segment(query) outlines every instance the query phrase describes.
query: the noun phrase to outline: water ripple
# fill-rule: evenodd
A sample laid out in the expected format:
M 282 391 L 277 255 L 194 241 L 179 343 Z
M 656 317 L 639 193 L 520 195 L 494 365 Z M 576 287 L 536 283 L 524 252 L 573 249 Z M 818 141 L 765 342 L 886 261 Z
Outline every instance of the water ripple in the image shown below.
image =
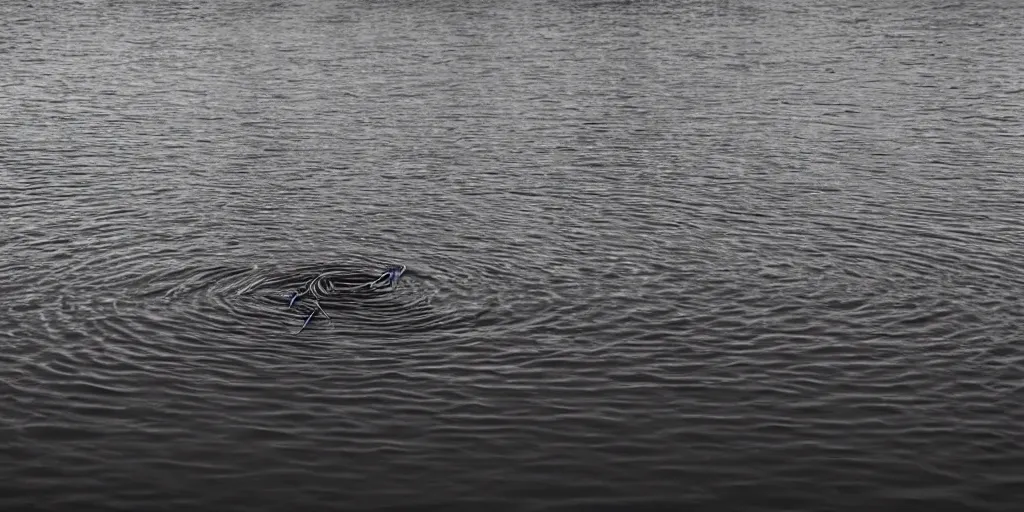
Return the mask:
M 712 509 L 776 510 L 936 508 L 1015 510 L 1020 501 L 1024 359 L 1020 348 L 1023 241 L 1019 137 L 1021 19 L 1000 2 L 930 5 L 833 5 L 795 0 L 764 6 L 743 2 L 484 2 L 470 6 L 449 2 L 143 2 L 0 3 L 0 329 L 0 507 L 14 509 L 197 507 L 247 511 L 292 508 L 459 507 L 509 510 Z M 287 307 L 289 292 L 324 270 L 341 270 L 372 279 L 387 262 L 409 266 L 393 292 L 323 301 L 327 314 L 296 335 L 308 309 Z

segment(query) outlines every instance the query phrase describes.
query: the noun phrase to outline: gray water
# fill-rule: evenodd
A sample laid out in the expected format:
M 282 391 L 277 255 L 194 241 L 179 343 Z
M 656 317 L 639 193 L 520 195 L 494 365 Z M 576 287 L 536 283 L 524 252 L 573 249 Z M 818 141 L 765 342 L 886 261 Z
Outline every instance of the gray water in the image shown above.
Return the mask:
M 297 510 L 440 506 L 502 510 L 878 510 L 889 507 L 1014 510 L 1024 501 L 1023 179 L 1024 11 L 1014 2 L 752 0 L 611 2 L 544 1 L 472 2 L 43 0 L 0 5 L 0 509 Z M 322 270 L 373 276 L 388 264 L 407 264 L 409 272 L 391 293 L 325 305 L 327 314 L 296 335 L 308 309 L 286 307 L 288 294 Z

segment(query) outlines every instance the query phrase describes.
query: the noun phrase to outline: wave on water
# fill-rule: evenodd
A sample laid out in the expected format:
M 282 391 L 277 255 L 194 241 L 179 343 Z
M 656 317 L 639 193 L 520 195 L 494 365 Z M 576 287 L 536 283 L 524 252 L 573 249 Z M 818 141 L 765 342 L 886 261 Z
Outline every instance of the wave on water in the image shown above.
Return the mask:
M 144 277 L 146 283 L 134 297 L 148 313 L 138 320 L 159 323 L 166 329 L 179 325 L 182 329 L 197 330 L 208 333 L 243 334 L 252 338 L 277 337 L 294 334 L 309 312 L 310 305 L 300 301 L 289 308 L 289 296 L 319 274 L 328 272 L 351 276 L 351 281 L 369 282 L 378 277 L 384 265 L 308 265 L 276 266 L 182 268 Z M 340 294 L 320 300 L 330 319 L 317 315 L 302 336 L 360 336 L 377 337 L 402 334 L 424 334 L 457 321 L 453 311 L 434 304 L 434 298 L 439 292 L 438 281 L 410 269 L 393 290 L 359 294 Z

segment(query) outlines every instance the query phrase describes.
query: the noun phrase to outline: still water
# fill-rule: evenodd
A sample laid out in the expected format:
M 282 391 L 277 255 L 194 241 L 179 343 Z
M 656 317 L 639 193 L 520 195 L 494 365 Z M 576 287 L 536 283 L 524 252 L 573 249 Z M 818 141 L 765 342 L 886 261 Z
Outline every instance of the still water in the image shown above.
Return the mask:
M 751 0 L 610 2 L 554 1 L 14 1 L 0 3 L 0 495 L 3 509 L 369 510 L 378 507 L 454 507 L 501 510 L 878 510 L 892 506 L 1013 511 L 1024 500 L 1023 184 L 1024 10 L 1012 2 Z M 409 267 L 396 290 L 366 299 L 335 302 L 298 335 L 306 310 L 287 308 L 288 294 L 323 270 L 373 278 L 389 263 Z

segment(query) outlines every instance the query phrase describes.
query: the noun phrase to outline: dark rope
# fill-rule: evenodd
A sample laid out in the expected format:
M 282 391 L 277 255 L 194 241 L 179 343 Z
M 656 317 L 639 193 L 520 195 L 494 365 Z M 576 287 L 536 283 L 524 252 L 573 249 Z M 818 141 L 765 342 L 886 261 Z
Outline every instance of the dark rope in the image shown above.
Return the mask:
M 341 293 L 382 288 L 394 289 L 407 268 L 403 265 L 391 265 L 378 278 L 373 281 L 356 286 L 340 287 L 335 286 L 332 278 L 344 277 L 349 276 L 349 272 L 338 271 L 322 273 L 310 281 L 301 290 L 291 293 L 288 306 L 290 308 L 304 298 L 312 298 L 315 307 L 296 334 L 300 333 L 313 319 L 318 311 L 328 319 L 330 318 L 320 305 L 320 299 Z

